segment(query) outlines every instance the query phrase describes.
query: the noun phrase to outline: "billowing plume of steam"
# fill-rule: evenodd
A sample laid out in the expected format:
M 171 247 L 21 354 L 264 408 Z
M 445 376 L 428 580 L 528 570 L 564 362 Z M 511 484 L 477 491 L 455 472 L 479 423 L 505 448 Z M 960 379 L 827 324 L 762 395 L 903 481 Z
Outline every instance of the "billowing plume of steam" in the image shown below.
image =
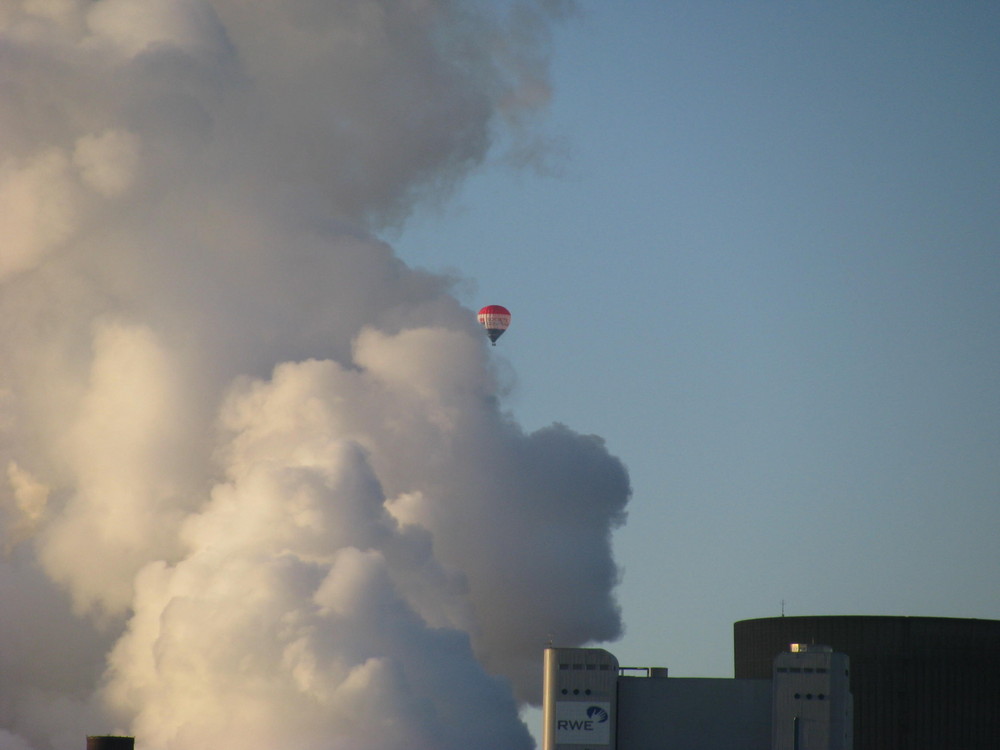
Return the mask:
M 483 159 L 497 127 L 516 129 L 545 99 L 543 42 L 561 4 L 538 1 L 498 12 L 495 5 L 432 0 L 286 0 L 0 0 L 0 513 L 6 556 L 0 564 L 0 748 L 76 749 L 85 733 L 132 732 L 143 748 L 528 748 L 532 741 L 517 717 L 518 703 L 539 697 L 539 652 L 549 637 L 566 644 L 612 639 L 620 633 L 609 533 L 623 518 L 628 476 L 599 440 L 557 425 L 527 435 L 503 412 L 486 345 L 471 315 L 449 294 L 451 279 L 409 269 L 372 233 L 445 190 Z

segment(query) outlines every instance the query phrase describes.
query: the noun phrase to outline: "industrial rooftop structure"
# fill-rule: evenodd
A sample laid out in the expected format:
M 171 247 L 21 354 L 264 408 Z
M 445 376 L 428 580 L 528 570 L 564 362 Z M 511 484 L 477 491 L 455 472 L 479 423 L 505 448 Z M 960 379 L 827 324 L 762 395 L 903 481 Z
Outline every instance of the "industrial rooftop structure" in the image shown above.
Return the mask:
M 995 750 L 1000 744 L 1000 621 L 945 618 L 861 616 L 771 617 L 734 623 L 735 678 L 674 678 L 663 667 L 623 668 L 608 650 L 584 648 L 547 648 L 544 655 L 542 750 L 854 750 Z

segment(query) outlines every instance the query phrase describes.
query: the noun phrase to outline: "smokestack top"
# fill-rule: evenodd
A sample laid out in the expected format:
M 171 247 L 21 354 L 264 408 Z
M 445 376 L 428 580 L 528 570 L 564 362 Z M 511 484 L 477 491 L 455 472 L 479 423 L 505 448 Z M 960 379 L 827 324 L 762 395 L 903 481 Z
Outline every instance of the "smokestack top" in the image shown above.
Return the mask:
M 134 738 L 126 736 L 87 736 L 87 750 L 134 750 Z

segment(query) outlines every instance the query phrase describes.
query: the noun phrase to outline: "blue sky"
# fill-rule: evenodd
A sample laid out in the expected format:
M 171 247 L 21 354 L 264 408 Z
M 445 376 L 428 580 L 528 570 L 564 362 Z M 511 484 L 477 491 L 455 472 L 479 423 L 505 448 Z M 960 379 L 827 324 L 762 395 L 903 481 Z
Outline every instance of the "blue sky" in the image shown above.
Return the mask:
M 588 2 L 554 37 L 552 106 L 539 129 L 553 146 L 548 171 L 527 174 L 504 166 L 501 152 L 443 208 L 416 216 L 391 241 L 408 264 L 460 275 L 459 297 L 472 308 L 498 302 L 512 309 L 513 325 L 494 351 L 498 367 L 511 384 L 508 408 L 528 430 L 561 421 L 579 432 L 600 434 L 629 467 L 634 491 L 627 524 L 615 535 L 626 634 L 608 647 L 626 664 L 667 666 L 677 676 L 732 676 L 732 622 L 786 614 L 878 614 L 1000 618 L 1000 95 L 1000 7 L 993 3 Z

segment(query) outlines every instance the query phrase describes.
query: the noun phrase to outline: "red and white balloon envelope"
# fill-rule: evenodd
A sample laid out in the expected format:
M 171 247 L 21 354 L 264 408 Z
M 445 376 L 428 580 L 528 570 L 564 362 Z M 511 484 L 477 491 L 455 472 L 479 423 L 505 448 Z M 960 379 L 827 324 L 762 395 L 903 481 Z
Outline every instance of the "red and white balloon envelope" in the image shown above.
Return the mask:
M 510 324 L 511 316 L 510 312 L 505 307 L 498 305 L 488 305 L 479 310 L 478 315 L 478 321 L 486 330 L 488 336 L 494 347 L 498 338 L 503 334 Z

